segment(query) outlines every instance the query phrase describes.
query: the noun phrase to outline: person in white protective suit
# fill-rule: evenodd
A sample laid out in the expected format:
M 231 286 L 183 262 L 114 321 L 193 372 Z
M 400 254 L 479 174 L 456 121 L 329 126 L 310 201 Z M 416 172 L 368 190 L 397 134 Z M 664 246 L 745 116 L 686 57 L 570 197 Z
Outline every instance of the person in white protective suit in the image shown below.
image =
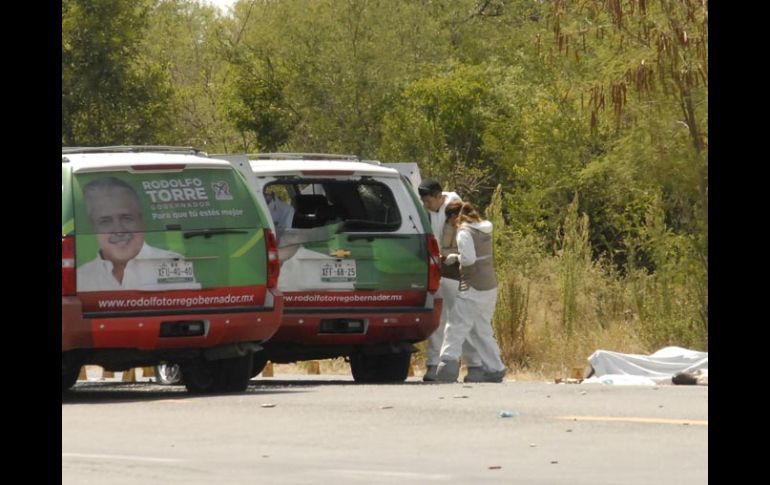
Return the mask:
M 419 194 L 430 218 L 432 230 L 439 242 L 442 259 L 448 254 L 456 251 L 455 237 L 456 227 L 446 224 L 445 209 L 450 202 L 462 201 L 460 197 L 456 192 L 445 192 L 439 182 L 433 179 L 424 179 L 418 187 Z M 427 342 L 426 370 L 423 381 L 434 381 L 439 362 L 439 356 L 444 337 L 446 323 L 454 305 L 459 287 L 459 271 L 450 271 L 458 265 L 442 265 L 442 271 L 439 287 L 436 296 L 443 299 L 443 303 L 439 326 L 429 338 Z M 476 351 L 468 342 L 463 344 L 462 356 L 467 368 L 466 382 L 479 382 L 483 377 L 481 362 Z
M 447 255 L 444 264 L 460 263 L 460 274 L 459 289 L 452 312 L 447 322 L 436 375 L 436 380 L 440 382 L 455 382 L 459 374 L 459 359 L 462 352 L 464 341 L 470 343 L 477 352 L 481 362 L 483 374 L 479 382 L 502 382 L 507 370 L 500 356 L 500 350 L 493 333 L 492 320 L 497 298 L 497 282 L 495 273 L 492 236 L 493 226 L 491 222 L 482 219 L 470 203 L 452 202 L 444 209 L 448 222 L 458 228 L 456 239 L 458 252 Z

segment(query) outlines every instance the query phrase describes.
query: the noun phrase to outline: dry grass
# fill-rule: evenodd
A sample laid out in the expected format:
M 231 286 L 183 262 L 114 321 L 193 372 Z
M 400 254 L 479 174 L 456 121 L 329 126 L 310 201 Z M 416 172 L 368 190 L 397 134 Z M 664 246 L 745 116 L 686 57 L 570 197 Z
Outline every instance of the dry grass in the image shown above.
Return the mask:
M 508 378 L 518 380 L 550 380 L 572 376 L 574 368 L 589 368 L 587 358 L 597 350 L 648 354 L 668 344 L 707 351 L 707 274 L 685 241 L 676 240 L 668 243 L 679 256 L 651 274 L 635 270 L 622 277 L 611 265 L 591 259 L 587 233 L 588 222 L 585 216 L 577 216 L 577 198 L 570 207 L 570 213 L 558 238 L 560 246 L 550 255 L 544 253 L 537 240 L 506 230 L 497 201 L 487 213 L 494 220 L 498 285 L 498 301 L 493 323 L 502 358 L 510 370 Z M 341 359 L 320 361 L 321 374 L 350 374 L 349 365 Z M 412 355 L 413 371 L 417 377 L 425 373 L 425 342 L 417 344 L 418 352 Z M 309 363 L 298 363 L 292 372 L 307 372 Z
M 318 362 L 320 374 L 325 375 L 350 375 L 350 368 L 348 363 L 341 358 L 328 359 L 313 361 L 303 361 L 285 364 L 273 364 L 273 370 L 276 375 L 283 374 L 310 374 L 313 370 L 314 362 Z
M 557 378 L 563 378 L 569 375 L 565 373 L 539 372 L 531 370 L 513 369 L 506 377 L 507 380 L 523 381 L 551 381 Z M 320 368 L 320 374 L 327 376 L 345 376 L 350 377 L 350 372 L 349 365 L 341 359 L 318 360 Z M 287 364 L 274 364 L 273 368 L 274 378 L 279 378 L 283 375 L 298 375 L 309 374 L 310 362 L 298 362 Z M 425 372 L 424 357 L 420 357 L 419 354 L 414 354 L 412 366 L 415 377 L 420 378 Z M 466 371 L 465 366 L 461 370 L 460 379 L 465 376 Z

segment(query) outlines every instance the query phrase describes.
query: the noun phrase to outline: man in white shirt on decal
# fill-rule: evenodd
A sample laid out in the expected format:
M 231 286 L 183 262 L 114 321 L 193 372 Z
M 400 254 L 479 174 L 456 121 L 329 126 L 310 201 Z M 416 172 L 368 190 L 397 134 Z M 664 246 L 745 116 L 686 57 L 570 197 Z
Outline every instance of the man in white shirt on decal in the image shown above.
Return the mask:
M 77 268 L 77 291 L 161 290 L 198 289 L 202 286 L 196 281 L 192 271 L 192 263 L 186 262 L 184 256 L 175 252 L 150 246 L 145 241 L 145 229 L 140 200 L 134 189 L 126 182 L 116 177 L 107 176 L 90 181 L 83 189 L 84 204 L 99 246 L 97 257 Z

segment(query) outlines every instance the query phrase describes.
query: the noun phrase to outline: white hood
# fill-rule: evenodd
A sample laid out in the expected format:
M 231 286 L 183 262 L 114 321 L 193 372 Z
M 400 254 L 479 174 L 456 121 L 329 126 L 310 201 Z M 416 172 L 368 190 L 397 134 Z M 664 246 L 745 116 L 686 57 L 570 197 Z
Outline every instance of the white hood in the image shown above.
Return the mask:
M 472 228 L 488 234 L 492 232 L 493 225 L 489 220 L 485 220 L 477 223 L 462 223 L 463 226 Z
M 442 193 L 445 197 L 443 206 L 446 207 L 449 203 L 457 201 L 462 201 L 461 197 L 455 192 L 442 192 Z

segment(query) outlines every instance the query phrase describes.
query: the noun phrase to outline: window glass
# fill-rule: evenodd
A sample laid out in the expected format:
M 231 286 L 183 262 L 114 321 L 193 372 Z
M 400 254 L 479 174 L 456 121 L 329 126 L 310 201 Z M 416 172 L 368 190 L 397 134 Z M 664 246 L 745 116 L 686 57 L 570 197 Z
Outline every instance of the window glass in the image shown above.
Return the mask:
M 293 215 L 291 228 L 309 228 L 343 222 L 346 230 L 353 231 L 359 230 L 394 231 L 400 227 L 401 215 L 394 197 L 389 187 L 382 183 L 370 180 L 356 181 L 325 181 L 303 180 L 304 181 L 278 182 L 268 185 L 265 189 L 265 196 L 269 203 L 278 197 L 291 207 Z M 286 209 L 282 211 L 276 210 L 272 213 L 275 222 L 287 213 Z
M 233 170 L 217 169 L 193 169 L 176 172 L 159 173 L 155 172 L 138 173 L 120 172 L 86 173 L 76 175 L 74 187 L 77 229 L 78 234 L 94 234 L 114 232 L 151 232 L 175 229 L 186 230 L 221 228 L 225 229 L 262 227 L 259 209 L 240 174 Z

